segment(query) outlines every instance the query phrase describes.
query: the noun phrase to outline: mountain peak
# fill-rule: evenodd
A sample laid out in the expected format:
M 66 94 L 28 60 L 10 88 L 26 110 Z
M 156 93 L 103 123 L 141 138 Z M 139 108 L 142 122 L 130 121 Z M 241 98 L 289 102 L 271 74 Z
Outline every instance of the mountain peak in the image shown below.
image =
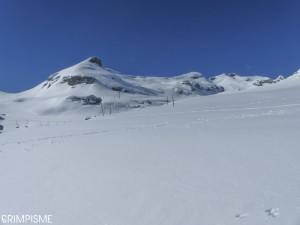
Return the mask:
M 94 63 L 100 66 L 101 68 L 102 66 L 102 62 L 98 57 L 94 56 L 90 57 L 88 60 L 89 62 Z

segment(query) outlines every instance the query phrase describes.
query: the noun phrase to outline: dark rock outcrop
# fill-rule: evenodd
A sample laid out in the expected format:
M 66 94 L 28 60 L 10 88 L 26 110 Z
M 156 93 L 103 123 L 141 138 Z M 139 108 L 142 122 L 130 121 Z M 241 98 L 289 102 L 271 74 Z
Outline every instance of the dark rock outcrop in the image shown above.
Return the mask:
M 277 77 L 274 81 L 275 83 L 276 81 L 276 83 L 281 81 L 285 79 L 284 76 L 281 75 Z
M 88 60 L 92 63 L 94 63 L 100 66 L 101 67 L 102 67 L 102 63 L 100 59 L 96 57 L 92 57 Z
M 47 85 L 47 88 L 51 87 L 51 85 L 52 85 L 58 81 L 60 77 L 58 74 L 60 73 L 55 73 L 51 75 L 50 75 L 47 80 L 43 85 L 42 88 L 46 87 Z
M 83 104 L 81 105 L 97 105 L 101 104 L 102 100 L 102 98 L 94 96 L 95 95 L 91 95 L 87 96 L 71 96 L 66 99 L 68 99 L 74 102 L 79 101 Z
M 87 84 L 93 84 L 95 82 L 95 78 L 93 77 L 84 76 L 74 75 L 76 76 L 63 77 L 63 81 L 62 79 L 61 83 L 67 83 L 71 86 L 75 86 L 75 85 L 84 83 Z
M 214 85 L 203 85 L 197 82 L 193 82 L 186 80 L 181 83 L 184 85 L 189 86 L 192 92 L 198 92 L 200 94 L 215 94 L 220 92 L 224 92 L 224 88 L 220 86 Z M 175 92 L 178 94 L 182 94 L 186 93 L 184 91 L 180 89 L 176 89 Z
M 276 82 L 269 78 L 270 79 L 258 80 L 253 83 L 253 85 L 258 86 L 263 86 L 263 84 L 269 84 L 276 83 Z
M 110 88 L 114 91 L 116 91 L 120 92 L 124 89 L 122 87 L 118 87 L 117 86 Z

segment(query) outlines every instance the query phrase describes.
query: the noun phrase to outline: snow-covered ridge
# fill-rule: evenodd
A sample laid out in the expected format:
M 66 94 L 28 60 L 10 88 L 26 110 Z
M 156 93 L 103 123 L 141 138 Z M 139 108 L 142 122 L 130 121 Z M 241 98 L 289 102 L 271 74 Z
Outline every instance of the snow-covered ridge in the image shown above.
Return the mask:
M 77 87 L 77 85 L 90 85 L 102 95 L 106 95 L 105 91 L 118 91 L 126 93 L 156 96 L 176 95 L 180 96 L 197 95 L 207 95 L 214 94 L 228 90 L 243 90 L 272 83 L 275 83 L 281 79 L 273 80 L 267 77 L 257 76 L 251 76 L 245 77 L 234 74 L 223 74 L 207 79 L 200 73 L 196 72 L 192 72 L 173 77 L 160 77 L 138 76 L 130 76 L 122 74 L 111 69 L 103 68 L 101 60 L 96 57 L 92 57 L 73 66 L 53 74 L 43 83 L 41 88 L 37 88 L 39 95 L 58 95 L 62 91 L 64 92 L 71 87 L 73 89 Z M 92 94 L 99 94 L 97 93 L 89 93 Z
M 94 60 L 102 61 L 95 57 L 92 57 L 73 66 L 53 74 L 43 83 L 41 88 L 36 88 L 40 95 L 55 95 L 70 88 L 74 89 L 79 85 L 83 86 L 90 85 L 93 87 L 92 94 L 101 94 L 102 96 L 111 95 L 109 92 L 116 91 L 131 94 L 138 94 L 148 96 L 184 95 L 190 95 L 194 94 L 199 95 L 206 95 L 218 93 L 224 91 L 224 89 L 212 83 L 201 74 L 196 72 L 193 72 L 170 78 L 160 77 L 150 77 L 132 76 L 124 75 L 111 69 L 106 69 L 102 67 L 102 64 L 95 63 Z
M 234 73 L 230 73 L 232 74 L 223 74 L 213 77 L 209 78 L 210 81 L 215 84 L 224 87 L 225 91 L 239 91 L 257 87 L 264 86 L 264 85 L 277 83 L 284 79 L 284 77 L 280 76 L 274 80 L 268 77 L 260 76 L 241 76 Z
M 104 68 L 100 59 L 96 57 L 91 57 L 75 65 L 52 74 L 43 82 L 34 88 L 5 98 L 9 99 L 21 107 L 22 104 L 31 105 L 31 113 L 42 114 L 81 113 L 85 114 L 100 111 L 97 105 L 101 104 L 111 111 L 118 111 L 133 108 L 140 108 L 148 106 L 162 105 L 167 103 L 173 99 L 177 99 L 192 96 L 203 96 L 217 94 L 226 91 L 238 91 L 258 88 L 275 84 L 285 79 L 281 76 L 274 80 L 270 78 L 262 76 L 240 76 L 236 74 L 223 74 L 209 78 L 204 77 L 201 73 L 196 72 L 192 72 L 173 77 L 157 77 L 143 76 L 125 75 L 112 69 Z M 95 104 L 94 99 L 101 99 Z M 0 97 L 6 95 L 0 92 Z M 299 71 L 292 76 L 296 77 Z
M 287 79 L 291 80 L 296 79 L 300 79 L 300 68 L 299 70 L 295 72 L 289 77 Z

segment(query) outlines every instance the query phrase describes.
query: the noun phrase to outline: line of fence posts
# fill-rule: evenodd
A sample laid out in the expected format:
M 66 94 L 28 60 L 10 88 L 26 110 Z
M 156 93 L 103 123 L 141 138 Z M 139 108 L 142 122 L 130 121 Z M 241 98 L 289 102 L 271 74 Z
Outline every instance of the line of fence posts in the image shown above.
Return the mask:
M 171 96 L 173 108 L 175 105 L 174 95 Z M 170 101 L 169 100 L 169 96 L 167 96 L 166 101 L 168 105 Z
M 103 99 L 100 104 L 101 109 L 101 113 L 103 117 L 105 114 L 105 112 L 103 104 Z M 112 112 L 112 104 L 113 106 L 112 100 L 109 104 L 109 113 L 111 116 Z M 117 109 L 116 109 L 119 114 L 120 111 L 119 106 L 120 108 L 120 106 L 118 102 L 116 102 L 114 103 Z M 174 95 L 171 95 L 172 102 L 172 106 L 175 107 L 175 100 Z M 168 105 L 170 101 L 169 98 L 169 97 L 168 95 L 166 101 Z M 120 93 L 119 91 L 119 96 L 118 96 L 120 99 Z
M 171 96 L 173 108 L 175 105 L 174 95 Z M 167 96 L 166 101 L 168 105 L 170 101 L 169 100 L 169 96 Z
M 28 128 L 29 126 L 29 121 L 27 120 L 24 125 L 25 128 Z M 20 124 L 19 121 L 16 121 L 16 128 L 20 128 Z M 41 122 L 40 123 L 41 125 Z M 48 123 L 49 123 L 49 122 L 48 121 Z
M 103 105 L 103 100 L 100 104 L 101 109 L 101 113 L 103 117 L 105 115 L 105 111 L 107 110 L 107 107 L 106 110 L 105 109 Z M 113 106 L 112 100 L 109 104 L 109 113 L 111 116 L 112 112 L 112 104 Z M 118 105 L 117 103 L 116 105 Z

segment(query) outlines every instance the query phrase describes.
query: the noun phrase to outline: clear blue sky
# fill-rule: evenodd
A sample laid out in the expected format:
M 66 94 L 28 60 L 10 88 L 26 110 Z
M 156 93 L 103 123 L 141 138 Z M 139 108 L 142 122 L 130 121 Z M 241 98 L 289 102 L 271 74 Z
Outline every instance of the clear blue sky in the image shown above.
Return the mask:
M 253 75 L 258 74 L 270 76 L 289 75 L 300 68 L 300 21 L 299 14 L 300 0 L 187 0 L 183 1 L 171 0 L 59 0 L 0 0 L 0 91 L 15 92 L 30 88 L 45 80 L 52 73 L 72 65 L 90 56 L 96 55 L 101 58 L 105 66 L 129 74 L 172 76 L 191 71 L 198 71 L 203 73 L 207 76 L 211 76 L 226 72 L 234 72 L 244 75 Z

